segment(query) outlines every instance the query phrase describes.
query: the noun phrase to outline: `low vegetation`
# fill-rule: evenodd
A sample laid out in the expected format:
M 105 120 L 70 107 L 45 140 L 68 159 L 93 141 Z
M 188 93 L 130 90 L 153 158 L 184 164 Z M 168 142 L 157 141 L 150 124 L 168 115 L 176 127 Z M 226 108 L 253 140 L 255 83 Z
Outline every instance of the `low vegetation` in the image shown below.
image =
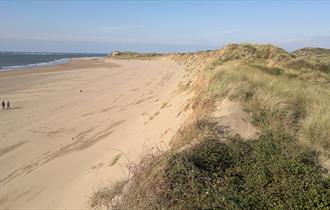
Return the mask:
M 106 186 L 101 188 L 96 191 L 90 199 L 90 206 L 93 208 L 101 208 L 105 207 L 107 210 L 116 207 L 120 202 L 119 198 L 122 192 L 124 186 L 127 182 L 124 180 L 116 182 L 110 186 Z
M 291 137 L 276 131 L 269 131 L 261 134 L 259 138 L 252 141 L 244 141 L 237 136 L 229 138 L 224 143 L 218 139 L 208 138 L 190 149 L 179 153 L 175 153 L 168 157 L 165 165 L 163 177 L 166 186 L 161 198 L 166 198 L 166 202 L 158 203 L 162 207 L 168 209 L 312 209 L 330 207 L 329 179 L 323 177 L 324 170 L 316 164 L 317 160 L 317 155 L 309 149 L 303 148 L 298 148 Z
M 330 209 L 330 177 L 328 171 L 319 162 L 319 156 L 330 157 L 330 74 L 326 69 L 330 67 L 328 50 L 318 49 L 304 49 L 290 53 L 270 45 L 231 44 L 220 50 L 186 54 L 178 54 L 170 57 L 197 72 L 199 78 L 195 80 L 193 87 L 196 92 L 196 99 L 192 106 L 194 110 L 192 120 L 181 128 L 173 139 L 170 150 L 161 153 L 151 154 L 141 162 L 126 185 L 128 190 L 121 194 L 118 202 L 111 201 L 115 208 L 120 209 Z M 244 139 L 237 135 L 229 134 L 225 128 L 211 117 L 215 104 L 225 98 L 238 101 L 251 116 L 251 122 L 259 129 L 259 135 L 253 139 Z
M 114 51 L 116 52 L 112 52 L 109 56 L 108 54 L 108 58 L 118 59 L 127 60 L 131 59 L 146 60 L 155 59 L 160 57 L 161 55 L 162 54 L 154 53 L 140 53 L 125 51 Z

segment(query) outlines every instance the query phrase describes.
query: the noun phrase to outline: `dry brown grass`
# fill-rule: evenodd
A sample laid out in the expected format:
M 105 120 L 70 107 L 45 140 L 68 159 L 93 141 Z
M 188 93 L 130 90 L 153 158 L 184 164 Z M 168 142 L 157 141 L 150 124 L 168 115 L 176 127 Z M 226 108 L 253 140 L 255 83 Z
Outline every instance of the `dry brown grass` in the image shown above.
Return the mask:
M 112 209 L 116 209 L 116 208 L 120 202 L 120 197 L 122 193 L 123 188 L 127 182 L 127 180 L 121 180 L 123 181 L 118 181 L 114 183 L 109 186 L 105 186 L 98 189 L 94 192 L 89 201 L 89 204 L 91 208 L 97 209 L 101 208 L 105 208 L 108 210 Z

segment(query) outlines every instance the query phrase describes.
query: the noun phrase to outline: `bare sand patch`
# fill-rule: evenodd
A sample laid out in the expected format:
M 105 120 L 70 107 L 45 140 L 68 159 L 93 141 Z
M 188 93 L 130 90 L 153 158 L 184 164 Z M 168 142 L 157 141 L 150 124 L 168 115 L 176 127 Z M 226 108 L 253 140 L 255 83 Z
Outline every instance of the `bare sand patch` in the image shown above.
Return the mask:
M 244 111 L 242 106 L 239 102 L 235 102 L 230 100 L 226 98 L 216 105 L 216 109 L 214 113 L 213 114 L 214 117 L 218 119 L 221 124 L 222 124 L 229 129 L 228 130 L 234 134 L 238 134 L 242 136 L 244 138 L 250 138 L 255 137 L 257 133 L 257 129 L 254 127 L 250 121 L 250 119 L 249 115 L 245 112 Z

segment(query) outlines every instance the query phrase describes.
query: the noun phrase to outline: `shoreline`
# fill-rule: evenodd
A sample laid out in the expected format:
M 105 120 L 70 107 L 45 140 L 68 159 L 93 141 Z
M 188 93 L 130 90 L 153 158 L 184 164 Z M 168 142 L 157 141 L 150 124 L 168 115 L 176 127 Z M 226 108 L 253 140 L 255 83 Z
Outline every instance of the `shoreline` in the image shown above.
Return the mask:
M 106 59 L 103 57 L 87 57 L 83 58 L 73 58 L 71 59 L 66 63 L 56 65 L 48 66 L 42 66 L 27 68 L 22 68 L 11 70 L 1 71 L 0 69 L 0 77 L 1 75 L 12 76 L 23 75 L 35 73 L 48 72 L 55 72 L 59 71 L 76 70 L 74 69 L 93 67 L 98 64 L 102 64 L 102 62 Z
M 70 58 L 66 58 L 64 59 L 60 59 L 48 62 L 37 63 L 33 64 L 29 64 L 17 66 L 4 67 L 0 68 L 0 72 L 5 71 L 16 71 L 22 69 L 31 69 L 36 68 L 49 67 L 54 66 L 61 65 L 69 63 L 71 59 Z
M 82 57 L 66 58 L 56 59 L 51 61 L 28 64 L 23 65 L 13 66 L 4 67 L 0 68 L 0 73 L 3 72 L 12 71 L 27 70 L 31 69 L 40 68 L 50 67 L 59 66 L 63 65 L 68 64 L 73 60 L 90 59 L 103 59 L 106 57 L 99 56 L 95 56 L 93 57 Z

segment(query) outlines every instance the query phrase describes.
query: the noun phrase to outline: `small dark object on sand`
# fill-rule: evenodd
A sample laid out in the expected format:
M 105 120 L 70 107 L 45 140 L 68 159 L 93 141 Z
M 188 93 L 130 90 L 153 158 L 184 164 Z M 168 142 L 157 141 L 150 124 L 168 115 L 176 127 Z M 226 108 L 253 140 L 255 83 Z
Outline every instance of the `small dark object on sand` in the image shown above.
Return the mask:
M 82 90 L 79 91 L 82 92 Z

